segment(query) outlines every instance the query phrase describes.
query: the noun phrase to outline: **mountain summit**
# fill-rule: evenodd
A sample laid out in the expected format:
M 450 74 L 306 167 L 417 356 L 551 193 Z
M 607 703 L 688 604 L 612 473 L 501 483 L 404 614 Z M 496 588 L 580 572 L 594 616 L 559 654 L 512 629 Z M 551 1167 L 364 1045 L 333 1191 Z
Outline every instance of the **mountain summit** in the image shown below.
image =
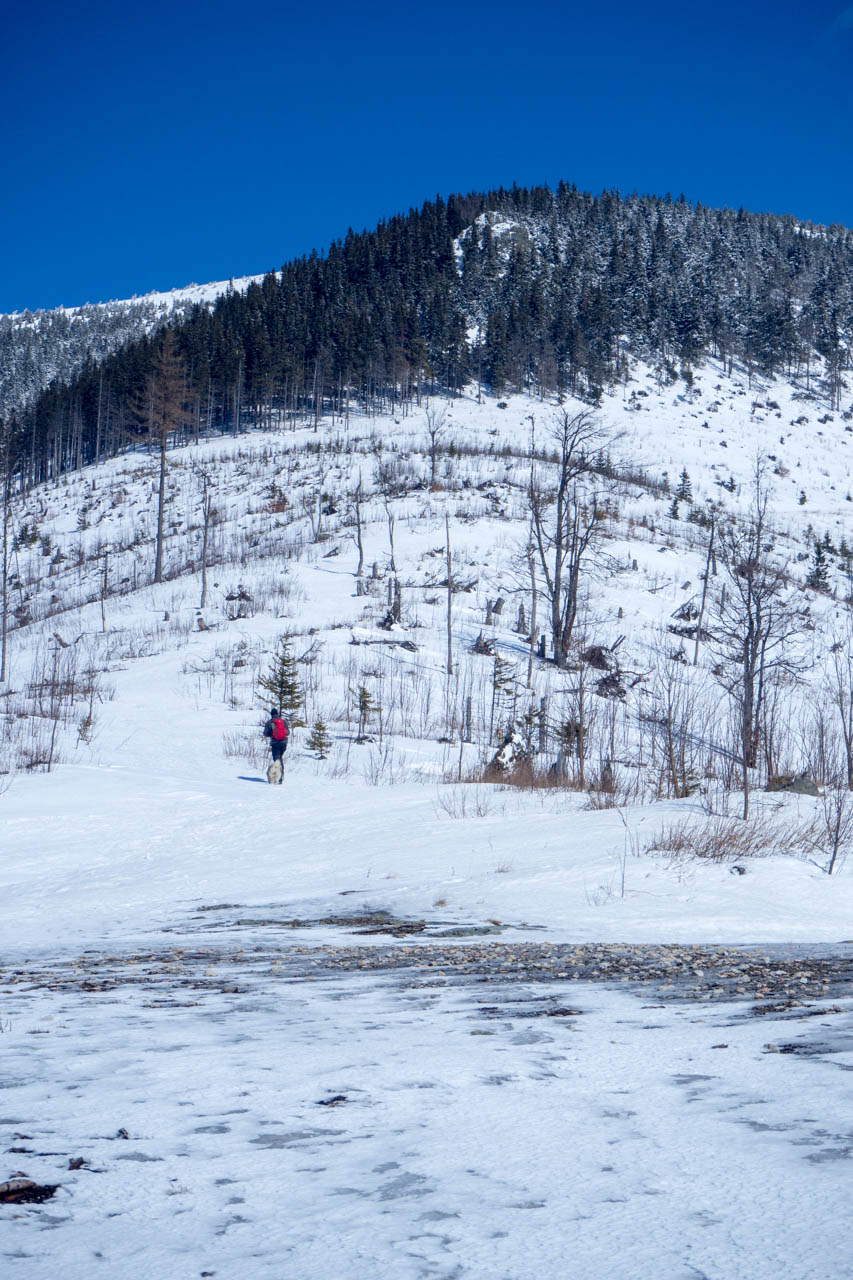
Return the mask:
M 657 370 L 661 383 L 690 378 L 706 357 L 743 364 L 748 376 L 781 374 L 811 380 L 815 356 L 820 357 L 828 407 L 839 409 L 853 319 L 853 239 L 847 228 L 806 225 L 790 217 L 711 209 L 679 199 L 583 193 L 562 183 L 556 190 L 519 188 L 436 200 L 358 235 L 351 231 L 327 249 L 219 294 L 213 285 L 203 299 L 176 295 L 170 304 L 122 304 L 120 312 L 48 313 L 46 349 L 39 348 L 39 323 L 6 319 L 6 416 L 37 477 L 100 456 L 126 430 L 130 405 L 151 369 L 158 327 L 171 322 L 191 382 L 193 426 L 232 429 L 307 415 L 345 414 L 353 404 L 379 411 L 417 402 L 428 388 L 455 392 L 471 380 L 498 394 L 516 389 L 536 394 L 575 394 L 592 403 L 625 379 L 626 359 L 639 356 Z M 66 332 L 88 327 L 92 338 L 76 343 L 74 360 L 60 359 Z M 57 415 L 77 420 L 58 456 L 53 440 Z M 20 344 L 30 337 L 35 359 L 20 359 Z M 39 395 L 36 388 L 54 371 L 54 382 Z

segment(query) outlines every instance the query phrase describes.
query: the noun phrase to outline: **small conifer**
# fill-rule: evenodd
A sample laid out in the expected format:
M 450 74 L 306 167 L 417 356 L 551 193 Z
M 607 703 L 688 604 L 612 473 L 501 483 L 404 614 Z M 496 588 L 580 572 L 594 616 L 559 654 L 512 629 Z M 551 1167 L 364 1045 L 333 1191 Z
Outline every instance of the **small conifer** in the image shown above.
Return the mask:
M 267 673 L 259 678 L 258 686 L 275 704 L 288 719 L 293 727 L 303 727 L 305 722 L 301 715 L 305 700 L 303 688 L 299 679 L 296 661 L 291 652 L 292 638 L 286 634 L 280 638 Z
M 359 718 L 357 742 L 365 740 L 368 719 L 379 709 L 366 685 L 361 684 L 354 694 Z
M 806 579 L 806 585 L 814 590 L 825 591 L 830 587 L 827 556 L 822 542 L 816 542 L 814 546 L 812 564 Z
M 686 468 L 684 468 L 681 473 L 678 487 L 676 491 L 676 497 L 681 501 L 692 503 L 693 499 L 692 485 Z
M 309 749 L 315 752 L 319 759 L 323 760 L 328 756 L 332 743 L 327 727 L 322 718 L 318 717 L 315 721 L 307 742 Z

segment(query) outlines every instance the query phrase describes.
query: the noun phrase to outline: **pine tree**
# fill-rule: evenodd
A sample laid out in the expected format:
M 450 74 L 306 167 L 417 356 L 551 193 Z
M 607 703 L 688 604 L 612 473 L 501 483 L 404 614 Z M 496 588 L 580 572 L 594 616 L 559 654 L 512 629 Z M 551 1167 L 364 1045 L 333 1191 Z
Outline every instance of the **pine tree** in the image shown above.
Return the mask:
M 323 760 L 328 756 L 332 741 L 325 723 L 319 716 L 315 721 L 307 742 L 309 749 L 315 752 L 319 759 Z
M 267 693 L 272 701 L 288 719 L 292 727 L 302 727 L 305 723 L 300 714 L 304 706 L 304 691 L 298 676 L 297 663 L 291 652 L 292 638 L 285 633 L 280 639 L 267 673 L 258 679 L 258 688 Z
M 366 685 L 362 684 L 358 687 L 354 695 L 359 718 L 358 727 L 357 742 L 365 741 L 368 719 L 379 709 Z
M 685 467 L 681 474 L 679 483 L 675 496 L 681 501 L 692 503 L 693 499 L 692 486 L 689 475 Z
M 728 364 L 742 358 L 752 374 L 802 366 L 808 391 L 815 354 L 833 406 L 839 408 L 849 329 L 850 232 L 839 226 L 805 238 L 792 219 L 707 208 L 655 197 L 590 196 L 564 183 L 556 190 L 518 187 L 435 200 L 359 235 L 351 231 L 327 251 L 296 259 L 247 289 L 223 294 L 212 309 L 195 306 L 173 312 L 176 354 L 193 381 L 186 412 L 167 433 L 198 436 L 201 427 L 271 426 L 274 416 L 348 414 L 351 399 L 375 413 L 421 394 L 426 379 L 452 392 L 473 371 L 498 389 L 518 386 L 594 396 L 622 376 L 626 348 L 654 362 L 661 386 L 676 378 L 679 360 L 688 385 L 695 366 L 708 353 Z M 157 370 L 159 334 L 139 337 L 139 323 L 124 313 L 96 311 L 70 333 L 68 317 L 44 318 L 44 339 L 34 347 L 31 325 L 13 327 L 0 352 L 0 392 L 13 420 L 11 463 L 31 485 L 113 454 L 124 446 L 137 395 L 142 402 L 137 434 L 162 446 L 147 384 L 172 381 Z M 480 339 L 473 351 L 466 336 L 475 315 Z M 461 276 L 453 241 L 468 227 L 462 246 Z M 499 230 L 505 218 L 515 227 L 511 237 Z M 30 400 L 31 382 L 45 389 Z M 93 349 L 106 358 L 87 359 Z
M 822 542 L 816 542 L 814 547 L 812 565 L 806 579 L 806 586 L 819 591 L 828 591 L 830 586 L 827 556 Z

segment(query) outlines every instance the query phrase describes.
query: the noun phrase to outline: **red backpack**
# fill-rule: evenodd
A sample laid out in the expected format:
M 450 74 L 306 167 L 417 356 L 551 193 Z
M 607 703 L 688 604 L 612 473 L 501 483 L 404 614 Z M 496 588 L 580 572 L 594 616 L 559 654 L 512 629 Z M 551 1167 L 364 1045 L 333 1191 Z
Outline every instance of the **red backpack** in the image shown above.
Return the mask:
M 289 730 L 286 721 L 280 717 L 272 720 L 271 725 L 271 739 L 274 741 L 282 741 L 286 740 L 289 734 Z

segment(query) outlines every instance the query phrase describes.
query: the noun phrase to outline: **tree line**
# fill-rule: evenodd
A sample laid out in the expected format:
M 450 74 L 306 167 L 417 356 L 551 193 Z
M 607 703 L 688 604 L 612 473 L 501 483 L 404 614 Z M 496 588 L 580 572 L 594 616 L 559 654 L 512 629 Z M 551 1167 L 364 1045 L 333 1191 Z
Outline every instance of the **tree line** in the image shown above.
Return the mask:
M 207 432 L 319 420 L 330 413 L 346 420 L 352 406 L 368 412 L 401 412 L 437 389 L 452 394 L 474 380 L 498 394 L 519 387 L 538 394 L 571 392 L 593 402 L 624 375 L 629 350 L 653 362 L 664 380 L 686 377 L 708 355 L 745 364 L 750 372 L 812 378 L 815 353 L 822 358 L 823 389 L 838 408 L 853 325 L 853 235 L 845 228 L 804 225 L 789 217 L 708 208 L 668 197 L 590 195 L 562 182 L 557 189 L 520 187 L 434 200 L 363 233 L 351 231 L 327 250 L 291 262 L 241 293 L 231 290 L 210 306 L 197 305 L 170 326 L 170 351 L 181 365 L 188 392 L 178 422 L 170 421 L 171 437 L 182 442 Z M 136 410 L 162 358 L 163 333 L 140 337 L 100 360 L 92 359 L 69 381 L 56 380 L 27 407 L 7 414 L 3 424 L 4 452 L 25 486 L 111 455 L 152 431 Z

